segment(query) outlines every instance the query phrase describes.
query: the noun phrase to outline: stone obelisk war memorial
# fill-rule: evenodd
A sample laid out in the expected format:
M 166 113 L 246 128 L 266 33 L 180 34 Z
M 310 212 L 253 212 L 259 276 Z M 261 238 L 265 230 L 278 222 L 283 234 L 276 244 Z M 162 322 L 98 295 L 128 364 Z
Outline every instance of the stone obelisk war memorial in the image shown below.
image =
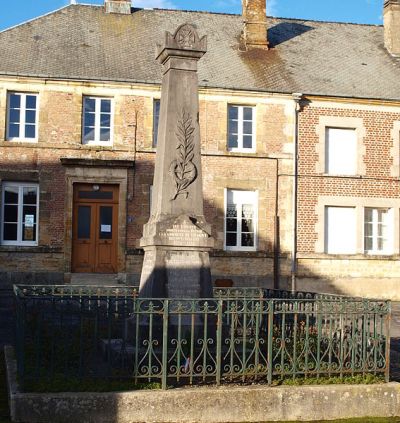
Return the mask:
M 194 26 L 185 23 L 177 29 L 174 35 L 166 31 L 163 45 L 157 47 L 157 59 L 163 66 L 160 116 L 154 180 L 153 184 L 151 217 L 145 226 L 140 244 L 144 251 L 144 259 L 140 283 L 140 297 L 145 298 L 212 298 L 212 287 L 210 269 L 209 252 L 214 246 L 210 225 L 206 221 L 204 216 L 199 124 L 198 119 L 199 109 L 197 63 L 206 52 L 206 36 L 200 39 Z

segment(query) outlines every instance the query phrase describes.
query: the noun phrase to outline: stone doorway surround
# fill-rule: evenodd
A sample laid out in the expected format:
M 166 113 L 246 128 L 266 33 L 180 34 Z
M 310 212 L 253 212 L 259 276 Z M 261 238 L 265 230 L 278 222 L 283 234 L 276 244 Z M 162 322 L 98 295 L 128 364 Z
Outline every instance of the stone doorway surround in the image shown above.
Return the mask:
M 127 200 L 128 184 L 128 169 L 133 167 L 135 161 L 125 160 L 106 160 L 92 159 L 70 158 L 60 158 L 61 162 L 66 168 L 66 179 L 65 194 L 64 217 L 65 230 L 64 237 L 64 281 L 68 284 L 71 280 L 72 248 L 72 227 L 73 205 L 73 185 L 78 183 L 99 184 L 110 184 L 119 186 L 119 195 L 117 257 L 117 272 L 122 278 L 126 271 L 126 258 L 125 254 L 126 244 Z

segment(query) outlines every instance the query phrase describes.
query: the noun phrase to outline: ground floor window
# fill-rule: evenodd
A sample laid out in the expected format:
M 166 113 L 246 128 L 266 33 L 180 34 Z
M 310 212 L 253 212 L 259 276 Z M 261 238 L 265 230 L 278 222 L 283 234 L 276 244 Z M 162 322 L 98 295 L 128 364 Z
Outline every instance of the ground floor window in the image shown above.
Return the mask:
M 38 244 L 38 220 L 39 198 L 39 188 L 37 184 L 4 182 L 2 186 L 1 235 L 1 243 L 4 245 L 20 245 L 33 246 Z
M 226 189 L 226 196 L 225 221 L 225 246 L 226 250 L 235 250 L 252 251 L 256 250 L 257 220 L 257 193 L 254 191 L 246 191 Z
M 392 242 L 392 235 L 393 231 L 391 222 L 393 221 L 391 209 L 383 208 L 365 208 L 364 213 L 364 247 L 365 253 L 372 254 L 389 254 L 393 251 Z

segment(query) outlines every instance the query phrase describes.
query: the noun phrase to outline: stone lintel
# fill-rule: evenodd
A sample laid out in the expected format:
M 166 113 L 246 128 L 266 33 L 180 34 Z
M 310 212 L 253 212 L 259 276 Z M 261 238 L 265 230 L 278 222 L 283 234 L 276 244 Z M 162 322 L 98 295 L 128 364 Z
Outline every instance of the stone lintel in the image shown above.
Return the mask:
M 70 166 L 83 167 L 83 166 L 100 167 L 126 168 L 134 167 L 134 160 L 127 160 L 93 159 L 75 158 L 71 158 L 61 157 L 60 159 L 62 166 Z

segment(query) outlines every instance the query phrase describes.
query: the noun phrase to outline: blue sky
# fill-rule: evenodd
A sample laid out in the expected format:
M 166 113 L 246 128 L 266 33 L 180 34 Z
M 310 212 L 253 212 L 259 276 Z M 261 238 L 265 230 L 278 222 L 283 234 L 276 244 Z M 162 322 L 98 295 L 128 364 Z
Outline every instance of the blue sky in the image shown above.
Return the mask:
M 383 0 L 267 0 L 267 9 L 269 15 L 280 17 L 287 17 L 307 19 L 377 24 L 382 24 L 382 16 Z M 72 0 L 14 0 L 10 1 L 2 0 L 3 6 L 0 17 L 0 30 L 17 24 L 64 6 Z M 133 0 L 133 5 L 139 7 L 162 7 L 192 10 L 201 10 L 231 13 L 241 13 L 241 0 L 215 0 L 211 1 L 199 0 Z M 80 3 L 102 4 L 104 0 L 75 0 Z

